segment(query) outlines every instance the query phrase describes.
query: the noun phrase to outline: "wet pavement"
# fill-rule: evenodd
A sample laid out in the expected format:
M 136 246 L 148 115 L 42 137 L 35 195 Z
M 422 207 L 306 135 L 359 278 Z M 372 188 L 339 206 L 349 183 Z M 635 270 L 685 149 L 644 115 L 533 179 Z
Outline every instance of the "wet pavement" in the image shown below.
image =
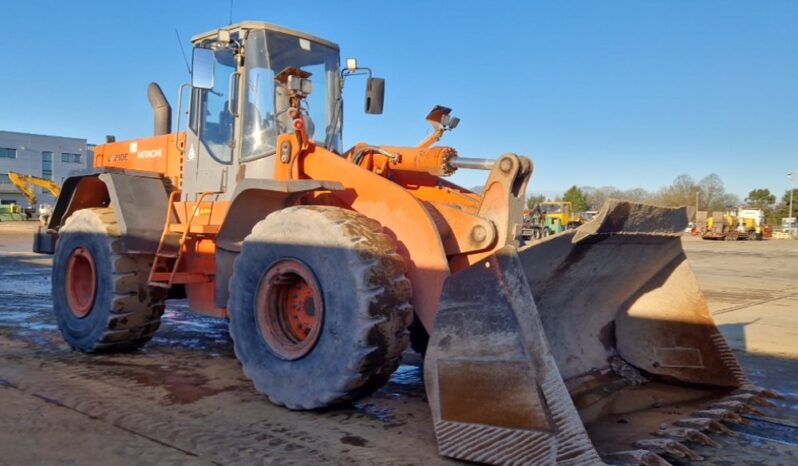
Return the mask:
M 50 306 L 50 258 L 28 253 L 28 233 L 4 230 L 0 224 L 0 465 L 48 464 L 442 464 L 448 461 L 438 457 L 421 375 L 421 358 L 411 351 L 388 385 L 372 396 L 344 408 L 312 413 L 292 412 L 269 403 L 244 376 L 235 357 L 225 321 L 189 313 L 184 301 L 169 301 L 159 333 L 143 349 L 132 354 L 86 355 L 71 351 L 60 337 Z
M 30 226 L 0 225 L 0 465 L 35 464 L 125 465 L 132 464 L 438 464 L 451 462 L 438 456 L 422 379 L 421 358 L 410 350 L 387 386 L 373 395 L 347 407 L 319 412 L 294 412 L 272 405 L 253 389 L 236 362 L 225 321 L 191 314 L 183 301 L 169 301 L 160 330 L 149 344 L 134 354 L 88 356 L 71 351 L 60 337 L 50 310 L 50 258 L 28 254 Z M 798 242 L 766 245 L 722 243 L 723 252 L 689 238 L 684 245 L 719 323 L 755 384 L 776 388 L 787 396 L 769 418 L 754 419 L 755 425 L 738 428 L 740 437 L 719 439 L 725 448 L 699 451 L 712 459 L 701 464 L 798 464 L 798 377 L 798 342 L 793 336 L 798 324 L 793 301 L 798 294 L 798 276 L 794 266 L 798 253 Z M 770 279 L 770 268 L 784 271 L 791 263 L 793 268 Z

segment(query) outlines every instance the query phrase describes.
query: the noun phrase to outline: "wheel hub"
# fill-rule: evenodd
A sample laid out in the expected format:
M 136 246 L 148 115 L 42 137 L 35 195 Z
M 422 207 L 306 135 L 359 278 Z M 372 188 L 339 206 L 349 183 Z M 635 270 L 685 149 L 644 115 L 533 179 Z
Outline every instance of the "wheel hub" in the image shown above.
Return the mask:
M 309 353 L 317 341 L 321 332 L 324 308 L 320 288 L 311 270 L 303 263 L 294 259 L 285 259 L 277 262 L 268 269 L 262 278 L 258 287 L 256 309 L 260 331 L 269 348 L 280 358 L 288 360 L 298 359 Z
M 96 292 L 96 278 L 95 265 L 89 250 L 83 247 L 78 247 L 71 252 L 67 262 L 66 277 L 66 295 L 67 303 L 72 313 L 79 318 L 85 318 L 90 312 L 94 303 Z

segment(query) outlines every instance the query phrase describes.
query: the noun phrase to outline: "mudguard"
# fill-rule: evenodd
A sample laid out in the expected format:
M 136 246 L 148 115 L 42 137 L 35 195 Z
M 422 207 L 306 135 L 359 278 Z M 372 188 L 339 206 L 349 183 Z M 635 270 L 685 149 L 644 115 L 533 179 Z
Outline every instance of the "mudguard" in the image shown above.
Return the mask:
M 55 235 L 66 219 L 74 212 L 84 208 L 113 206 L 123 240 L 121 253 L 155 253 L 163 229 L 168 201 L 168 194 L 164 179 L 159 175 L 118 172 L 106 172 L 104 173 L 69 177 L 65 182 L 48 225 L 48 234 Z M 44 239 L 38 239 L 37 244 L 50 245 Z M 53 252 L 41 249 L 37 252 Z

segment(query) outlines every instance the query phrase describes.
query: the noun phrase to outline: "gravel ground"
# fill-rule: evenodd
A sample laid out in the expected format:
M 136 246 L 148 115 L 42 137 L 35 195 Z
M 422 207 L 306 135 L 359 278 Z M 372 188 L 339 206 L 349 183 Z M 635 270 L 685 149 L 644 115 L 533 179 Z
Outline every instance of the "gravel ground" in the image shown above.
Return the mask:
M 236 361 L 224 322 L 191 314 L 181 301 L 169 301 L 163 325 L 152 342 L 135 354 L 88 356 L 72 352 L 62 341 L 50 312 L 50 258 L 29 253 L 33 223 L 0 223 L 0 465 L 311 464 L 440 464 L 450 462 L 438 456 L 421 374 L 421 358 L 411 351 L 388 385 L 377 393 L 346 408 L 314 413 L 293 412 L 272 405 L 252 388 Z M 719 325 L 756 384 L 776 388 L 788 396 L 776 416 L 788 424 L 798 424 L 798 315 L 795 311 L 798 300 L 798 241 L 774 240 L 758 242 L 706 242 L 687 236 L 683 243 Z M 712 464 L 757 464 L 740 452 L 776 452 L 796 461 L 763 459 L 760 464 L 798 464 L 798 439 L 793 428 L 767 434 L 747 434 L 723 440 L 724 448 L 714 454 Z

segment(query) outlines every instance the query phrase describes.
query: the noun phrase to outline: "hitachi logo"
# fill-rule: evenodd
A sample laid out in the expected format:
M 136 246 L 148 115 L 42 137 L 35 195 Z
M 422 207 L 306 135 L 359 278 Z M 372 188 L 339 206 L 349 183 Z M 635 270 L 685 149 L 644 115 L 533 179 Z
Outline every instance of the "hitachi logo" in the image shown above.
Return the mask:
M 153 150 L 143 150 L 138 152 L 138 159 L 145 159 L 160 158 L 162 155 L 162 150 L 160 149 L 155 149 Z

